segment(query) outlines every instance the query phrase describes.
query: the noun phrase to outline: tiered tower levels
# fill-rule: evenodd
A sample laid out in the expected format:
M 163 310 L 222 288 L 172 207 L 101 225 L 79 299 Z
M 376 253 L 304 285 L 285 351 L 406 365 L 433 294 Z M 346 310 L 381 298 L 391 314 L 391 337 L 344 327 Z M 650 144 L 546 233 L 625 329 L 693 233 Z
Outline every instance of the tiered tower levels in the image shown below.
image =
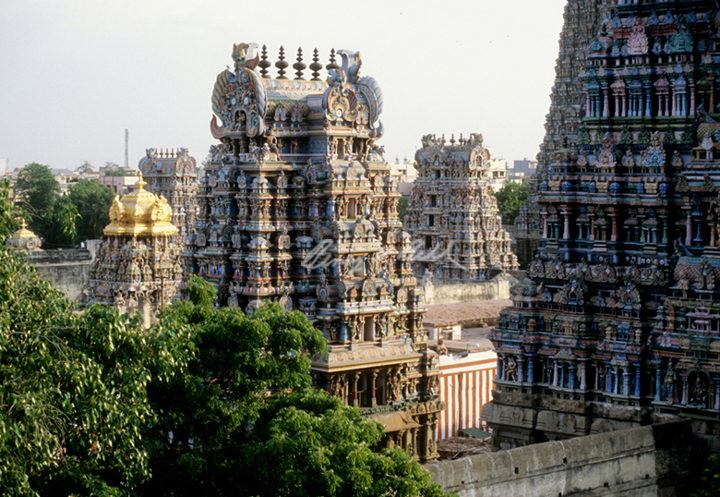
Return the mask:
M 715 282 L 720 275 L 717 227 L 720 181 L 718 89 L 715 82 L 720 70 L 716 6 L 708 1 L 683 2 L 605 3 L 596 12 L 613 12 L 587 47 L 587 59 L 579 80 L 583 90 L 582 122 L 576 132 L 568 123 L 556 130 L 563 142 L 539 176 L 536 198 L 541 230 L 539 256 L 530 264 L 529 279 L 513 289 L 514 307 L 504 311 L 492 338 L 499 356 L 494 401 L 481 411 L 494 430 L 496 446 L 503 448 L 654 422 L 672 416 L 720 418 L 720 296 Z M 587 3 L 571 0 L 565 13 L 573 12 Z M 573 28 L 567 21 L 562 38 Z
M 164 196 L 158 196 L 144 189 L 145 183 L 141 177 L 133 191 L 121 197 L 116 196 L 110 210 L 111 223 L 104 229 L 104 237 L 98 248 L 93 267 L 89 275 L 87 294 L 82 296 L 81 301 L 115 306 L 123 310 L 143 310 L 148 317 L 151 310 L 169 304 L 178 291 L 182 276 L 181 249 L 177 242 L 178 229 L 171 223 L 172 211 Z
M 490 160 L 489 150 L 483 147 L 483 135 L 471 134 L 469 139 L 460 138 L 457 142 L 452 137 L 448 144 L 443 137 L 438 140 L 433 134 L 422 137 L 423 148 L 416 152 L 418 176 L 414 183 L 408 206 L 405 225 L 413 237 L 417 251 L 413 268 L 416 275 L 421 276 L 428 272 L 439 278 L 472 279 L 485 279 L 492 269 L 518 269 L 517 257 L 511 252 L 511 236 L 502 228 L 501 219 L 498 214 L 497 201 L 487 180 Z
M 197 214 L 197 203 L 198 185 L 195 158 L 189 155 L 187 149 L 166 150 L 150 148 L 146 150 L 146 156 L 139 161 L 139 168 L 147 185 L 148 190 L 167 199 L 172 209 L 172 224 L 177 227 L 181 235 L 185 235 L 188 227 L 192 227 Z
M 269 63 L 264 46 L 261 57 L 255 55 L 255 45 L 239 44 L 233 49 L 234 69 L 219 73 L 212 96 L 212 135 L 221 142 L 212 149 L 198 198 L 199 216 L 186 240 L 185 273 L 199 275 L 217 286 L 219 305 L 238 306 L 250 313 L 267 300 L 277 300 L 287 309 L 301 310 L 323 333 L 329 345 L 329 354 L 313 358 L 313 371 L 318 385 L 386 424 L 386 444 L 401 446 L 425 460 L 436 458 L 435 435 L 437 414 L 444 404 L 437 400 L 437 378 L 436 355 L 427 349 L 427 338 L 422 321 L 424 310 L 423 295 L 411 270 L 412 244 L 396 215 L 399 196 L 378 142 L 383 133 L 379 119 L 383 106 L 382 89 L 372 77 L 360 77 L 361 54 L 340 50 L 338 64 L 332 51 L 327 82 L 319 79 L 321 67 L 316 50 L 311 65 L 313 79 L 303 79 L 302 51 L 298 51 L 295 80 L 287 79 L 284 49 L 280 50 L 277 79 L 268 77 Z

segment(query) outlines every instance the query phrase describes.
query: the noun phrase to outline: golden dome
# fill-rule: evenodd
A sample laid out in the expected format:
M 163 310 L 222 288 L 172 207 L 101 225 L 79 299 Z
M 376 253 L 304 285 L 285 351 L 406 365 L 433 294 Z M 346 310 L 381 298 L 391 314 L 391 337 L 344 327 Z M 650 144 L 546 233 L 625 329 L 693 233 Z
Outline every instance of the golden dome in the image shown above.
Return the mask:
M 27 229 L 27 225 L 24 219 L 22 219 L 20 229 L 11 235 L 8 240 L 8 244 L 16 248 L 27 250 L 39 250 L 41 245 L 41 240 L 35 233 Z
M 161 195 L 157 196 L 143 188 L 147 183 L 143 181 L 141 174 L 134 191 L 123 196 L 116 196 L 109 212 L 111 222 L 104 230 L 104 235 L 175 235 L 179 230 L 171 223 L 172 215 L 172 210 L 165 198 Z

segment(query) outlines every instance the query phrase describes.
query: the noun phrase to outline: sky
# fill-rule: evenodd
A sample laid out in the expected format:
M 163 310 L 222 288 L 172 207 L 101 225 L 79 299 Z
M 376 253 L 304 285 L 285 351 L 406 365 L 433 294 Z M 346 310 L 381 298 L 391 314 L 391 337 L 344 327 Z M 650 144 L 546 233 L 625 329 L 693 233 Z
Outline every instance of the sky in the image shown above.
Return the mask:
M 316 47 L 325 66 L 331 48 L 360 51 L 363 63 L 360 74 L 375 77 L 384 92 L 383 114 L 385 158 L 392 164 L 396 157 L 412 159 L 424 134 L 451 135 L 482 133 L 494 156 L 511 161 L 535 157 L 544 136 L 544 121 L 549 108 L 565 0 L 385 0 L 381 1 L 309 0 L 200 0 L 0 0 L 0 159 L 6 159 L 9 171 L 33 161 L 72 170 L 88 160 L 96 169 L 107 162 L 124 163 L 125 129 L 129 129 L 129 165 L 135 168 L 147 149 L 188 148 L 200 165 L 214 141 L 209 130 L 212 113 L 210 100 L 216 76 L 232 64 L 232 44 L 241 42 L 267 44 L 269 59 L 275 63 L 280 45 L 285 47 L 286 60 L 292 65 L 298 47 L 302 47 L 307 66 Z

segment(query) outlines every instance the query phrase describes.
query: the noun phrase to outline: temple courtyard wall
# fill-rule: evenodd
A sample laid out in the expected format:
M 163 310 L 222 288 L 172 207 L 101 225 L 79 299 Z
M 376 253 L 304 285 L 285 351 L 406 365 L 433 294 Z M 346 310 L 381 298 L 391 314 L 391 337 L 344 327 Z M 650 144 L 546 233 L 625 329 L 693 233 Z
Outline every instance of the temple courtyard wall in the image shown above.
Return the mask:
M 460 497 L 556 496 L 560 497 L 579 496 L 664 496 L 687 495 L 692 456 L 693 436 L 691 425 L 688 421 L 673 422 L 533 445 L 492 453 L 436 462 L 425 466 L 446 491 L 455 492 Z
M 425 305 L 462 303 L 467 302 L 506 299 L 510 299 L 510 287 L 515 278 L 507 273 L 501 273 L 488 280 L 463 280 L 431 277 L 425 280 Z
M 67 250 L 54 250 L 40 251 L 28 253 L 26 261 L 36 268 L 40 277 L 51 282 L 55 288 L 61 291 L 70 299 L 75 299 L 82 291 L 83 287 L 87 284 L 89 272 L 92 267 L 93 259 L 91 252 L 86 249 L 71 249 Z

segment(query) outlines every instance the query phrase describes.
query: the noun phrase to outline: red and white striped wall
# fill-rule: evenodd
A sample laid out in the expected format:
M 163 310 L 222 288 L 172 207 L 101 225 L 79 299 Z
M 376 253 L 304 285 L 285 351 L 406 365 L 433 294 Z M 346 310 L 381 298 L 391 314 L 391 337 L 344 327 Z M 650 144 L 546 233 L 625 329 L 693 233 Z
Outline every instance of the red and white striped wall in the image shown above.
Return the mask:
M 446 408 L 440 415 L 438 426 L 437 440 L 441 440 L 456 435 L 458 430 L 471 427 L 481 428 L 480 414 L 482 406 L 492 399 L 493 380 L 495 376 L 497 356 L 492 350 L 487 351 L 471 353 L 464 357 L 458 356 L 439 356 L 439 392 L 440 400 L 445 402 Z

